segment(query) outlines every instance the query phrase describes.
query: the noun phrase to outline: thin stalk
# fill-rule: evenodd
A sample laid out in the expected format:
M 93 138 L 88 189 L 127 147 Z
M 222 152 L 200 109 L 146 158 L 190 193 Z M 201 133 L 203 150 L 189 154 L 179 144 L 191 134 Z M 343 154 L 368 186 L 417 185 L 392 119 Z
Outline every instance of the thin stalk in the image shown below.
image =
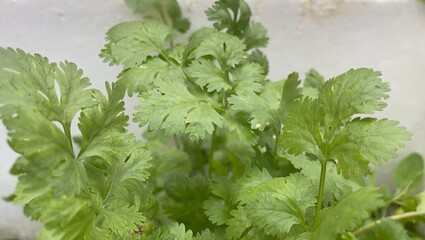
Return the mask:
M 166 16 L 162 10 L 160 8 L 158 11 L 160 15 L 161 19 L 164 23 L 164 24 L 168 26 L 168 22 Z M 174 47 L 174 43 L 172 34 L 170 34 L 170 46 L 171 48 Z M 170 28 L 172 29 L 173 27 L 171 22 L 170 26 L 171 24 Z
M 318 226 L 319 222 L 319 216 L 321 208 L 322 208 L 323 196 L 325 184 L 326 170 L 327 162 L 328 161 L 325 160 L 321 161 L 321 170 L 318 197 L 318 199 L 315 212 L 315 217 L 313 225 L 313 230 L 316 230 Z
M 208 161 L 209 163 L 213 161 L 215 146 L 216 148 L 216 134 L 217 130 L 215 127 L 211 137 L 210 150 L 209 148 Z
M 421 211 L 417 212 L 408 212 L 391 216 L 389 217 L 388 218 L 395 221 L 413 217 L 424 216 L 425 216 L 425 211 Z M 381 223 L 382 222 L 382 218 L 378 220 L 374 221 L 361 227 L 352 233 L 355 235 L 358 235 L 368 230 Z
M 74 156 L 75 158 L 74 154 L 75 155 L 74 151 L 72 138 L 70 130 L 71 126 L 71 124 L 63 124 L 62 127 L 63 125 L 64 132 L 67 138 L 70 145 L 71 150 L 73 158 Z
M 273 153 L 274 157 L 277 157 L 278 151 L 278 143 L 280 135 L 280 130 L 275 130 L 274 133 L 274 146 Z

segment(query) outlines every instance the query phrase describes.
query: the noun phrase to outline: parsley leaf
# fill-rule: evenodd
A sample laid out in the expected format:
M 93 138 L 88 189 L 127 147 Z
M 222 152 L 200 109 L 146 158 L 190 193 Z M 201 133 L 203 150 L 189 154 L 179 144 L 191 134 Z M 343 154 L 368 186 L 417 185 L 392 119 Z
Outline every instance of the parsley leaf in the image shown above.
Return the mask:
M 265 233 L 274 236 L 283 235 L 290 232 L 294 225 L 300 225 L 306 227 L 305 215 L 307 208 L 314 206 L 316 200 L 314 195 L 313 186 L 310 181 L 299 174 L 294 174 L 285 178 L 275 178 L 262 183 L 258 185 L 251 190 L 250 196 L 242 201 L 247 204 L 244 210 L 253 225 L 265 231 Z
M 222 117 L 215 109 L 209 99 L 197 97 L 189 92 L 182 82 L 175 81 L 169 82 L 160 81 L 155 84 L 158 86 L 158 92 L 145 97 L 141 96 L 143 103 L 136 108 L 139 112 L 135 114 L 135 121 L 140 122 L 141 127 L 149 122 L 149 127 L 153 130 L 164 129 L 167 135 L 174 135 L 182 133 L 188 133 L 191 140 L 204 139 L 206 133 L 211 134 L 216 126 L 221 127 L 223 123 Z
M 145 62 L 148 56 L 152 55 L 152 52 L 163 55 L 164 47 L 165 42 L 170 33 L 169 28 L 158 21 L 154 20 L 147 20 L 143 21 L 137 21 L 120 23 L 109 30 L 107 34 L 107 40 L 109 41 L 105 46 L 100 55 L 104 60 L 106 62 L 110 62 L 111 65 L 123 65 L 124 69 L 127 69 L 141 64 Z
M 381 195 L 376 188 L 370 187 L 365 187 L 351 193 L 331 207 L 323 209 L 320 214 L 320 225 L 317 231 L 319 239 L 334 239 L 337 233 L 341 233 L 353 230 L 366 220 L 369 216 L 369 212 L 375 210 L 383 204 L 381 197 Z M 357 208 L 352 208 L 353 204 L 355 204 Z

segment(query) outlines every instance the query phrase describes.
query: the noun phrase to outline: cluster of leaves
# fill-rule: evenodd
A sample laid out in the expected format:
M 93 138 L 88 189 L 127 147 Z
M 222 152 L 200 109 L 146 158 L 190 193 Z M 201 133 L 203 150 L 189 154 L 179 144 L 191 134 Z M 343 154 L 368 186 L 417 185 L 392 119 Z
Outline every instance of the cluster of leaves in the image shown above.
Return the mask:
M 251 22 L 251 12 L 244 0 L 220 0 L 205 12 L 215 28 L 203 28 L 194 32 L 186 43 L 176 44 L 172 37 L 178 32 L 185 32 L 189 26 L 176 0 L 126 0 L 137 13 L 151 16 L 143 20 L 121 23 L 110 29 L 101 57 L 112 65 L 120 65 L 124 68 L 116 83 L 106 85 L 106 96 L 96 89 L 89 89 L 89 81 L 75 65 L 67 62 L 55 64 L 40 56 L 27 54 L 20 50 L 0 48 L 0 116 L 9 132 L 9 144 L 20 156 L 10 172 L 20 176 L 16 191 L 8 199 L 24 206 L 25 214 L 45 224 L 38 239 L 207 239 L 400 239 L 423 238 L 417 227 L 425 218 L 425 194 L 411 195 L 423 178 L 423 159 L 415 153 L 402 161 L 394 173 L 396 192 L 376 187 L 364 177 L 373 173 L 370 164 L 378 165 L 396 156 L 398 150 L 411 135 L 395 121 L 365 117 L 384 108 L 389 86 L 380 79 L 380 73 L 367 68 L 353 69 L 327 81 L 314 70 L 308 72 L 302 84 L 299 75 L 295 72 L 279 82 L 266 79 L 269 64 L 260 49 L 268 44 L 266 29 L 259 23 Z M 133 120 L 149 128 L 141 141 L 126 130 L 129 118 L 124 113 L 124 93 L 141 99 Z M 78 134 L 71 126 L 78 114 Z M 82 135 L 73 139 L 71 134 Z

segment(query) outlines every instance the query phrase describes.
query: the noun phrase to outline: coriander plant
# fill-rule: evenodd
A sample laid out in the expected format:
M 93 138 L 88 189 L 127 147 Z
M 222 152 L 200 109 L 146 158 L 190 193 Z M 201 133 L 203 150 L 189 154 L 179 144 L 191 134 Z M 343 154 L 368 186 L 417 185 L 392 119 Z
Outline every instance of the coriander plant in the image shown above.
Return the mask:
M 412 135 L 395 121 L 370 117 L 373 112 L 384 110 L 390 89 L 388 83 L 382 81 L 379 72 L 367 68 L 353 69 L 327 81 L 315 70 L 308 71 L 303 81 L 296 72 L 279 81 L 267 80 L 268 62 L 260 48 L 267 46 L 268 39 L 264 25 L 252 21 L 249 6 L 242 0 L 219 0 L 205 12 L 213 26 L 194 31 L 185 43 L 177 41 L 176 36 L 189 30 L 189 21 L 183 17 L 177 0 L 126 0 L 128 5 L 143 16 L 143 20 L 121 23 L 108 30 L 106 44 L 100 55 L 109 64 L 122 66 L 123 70 L 115 83 L 105 83 L 106 92 L 90 88 L 90 82 L 76 65 L 70 62 L 50 63 L 48 59 L 37 54 L 33 55 L 18 49 L 0 48 L 0 116 L 8 130 L 10 147 L 20 155 L 10 172 L 20 177 L 15 192 L 6 199 L 22 205 L 27 216 L 44 224 L 37 239 L 91 240 L 108 239 L 150 239 L 154 240 L 221 239 L 320 239 L 423 239 L 425 235 L 418 226 L 425 221 L 425 193 L 414 193 L 420 185 L 423 173 L 423 159 L 414 153 L 404 159 L 394 171 L 395 190 L 374 186 L 372 165 L 378 165 L 397 156 L 397 152 Z M 124 98 L 126 94 L 137 97 L 140 101 L 132 120 L 147 128 L 142 140 L 126 130 L 129 118 L 124 112 Z M 78 121 L 78 129 L 70 130 L 74 121 Z

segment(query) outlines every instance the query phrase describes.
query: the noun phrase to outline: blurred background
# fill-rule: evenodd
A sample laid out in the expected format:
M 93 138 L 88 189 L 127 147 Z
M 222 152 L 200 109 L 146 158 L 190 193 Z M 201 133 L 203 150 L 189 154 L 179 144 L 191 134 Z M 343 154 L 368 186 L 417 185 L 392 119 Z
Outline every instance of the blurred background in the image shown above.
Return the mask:
M 270 39 L 269 46 L 264 50 L 268 57 L 270 64 L 269 80 L 279 80 L 295 70 L 302 75 L 312 67 L 328 78 L 336 76 L 351 68 L 366 67 L 381 71 L 383 80 L 390 82 L 392 90 L 387 108 L 376 116 L 398 120 L 413 133 L 413 137 L 399 153 L 401 158 L 412 152 L 417 152 L 425 156 L 425 2 L 417 0 L 247 0 L 253 12 L 254 20 L 262 22 L 268 30 Z M 94 87 L 103 89 L 104 81 L 114 81 L 121 69 L 117 67 L 110 67 L 101 60 L 98 55 L 105 42 L 104 38 L 107 30 L 118 22 L 139 19 L 125 4 L 123 0 L 90 0 L 80 1 L 58 0 L 0 0 L 0 46 L 5 47 L 20 48 L 30 53 L 38 53 L 47 57 L 52 61 L 61 61 L 66 60 L 76 63 L 92 81 Z M 0 200 L 0 240 L 11 239 L 33 239 L 40 224 L 24 218 L 21 207 Z M 0 197 L 5 197 L 13 192 L 16 181 L 8 172 L 17 156 L 7 146 L 7 134 L 4 126 L 0 124 Z M 203 12 L 215 1 L 211 0 L 180 0 L 184 13 L 192 22 L 191 31 L 209 24 Z M 385 181 L 398 161 L 392 161 L 379 169 L 379 179 L 380 183 L 391 184 Z M 129 99 L 128 112 L 131 113 L 135 99 Z M 130 125 L 131 131 L 139 131 L 136 125 Z

